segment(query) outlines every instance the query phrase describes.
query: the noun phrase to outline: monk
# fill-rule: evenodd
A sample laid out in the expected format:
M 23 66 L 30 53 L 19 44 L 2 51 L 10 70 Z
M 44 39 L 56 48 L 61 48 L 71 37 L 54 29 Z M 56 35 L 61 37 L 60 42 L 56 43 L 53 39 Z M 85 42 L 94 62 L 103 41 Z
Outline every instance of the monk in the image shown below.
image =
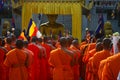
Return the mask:
M 5 40 L 5 46 L 4 47 L 9 51 L 15 48 L 12 46 L 12 41 L 11 37 L 7 37 Z M 9 71 L 8 73 L 9 69 L 6 68 L 6 77 L 7 75 L 6 79 L 9 80 Z
M 5 67 L 3 63 L 6 56 L 5 56 L 7 52 L 7 50 L 1 46 L 2 44 L 2 40 L 4 39 L 0 38 L 0 80 L 6 80 L 6 71 Z
M 117 64 L 120 64 L 120 60 L 119 62 L 120 58 L 120 53 L 117 54 L 113 56 L 108 59 L 107 60 L 105 64 L 103 69 L 102 76 L 101 80 L 117 80 L 118 75 L 120 70 L 120 65 Z
M 111 48 L 111 44 L 112 44 L 110 39 L 109 38 L 105 38 L 103 41 L 103 50 L 99 52 L 95 53 L 95 55 L 93 57 L 93 68 L 94 80 L 98 80 L 98 74 L 95 73 L 99 73 L 98 72 L 100 61 L 106 59 L 106 58 L 111 56 L 111 51 L 110 53 Z
M 92 58 L 93 60 L 92 56 L 97 52 L 102 50 L 103 48 L 102 44 L 103 43 L 99 42 L 96 44 L 96 48 L 90 51 L 89 52 L 90 57 L 89 58 L 88 62 L 86 66 L 86 79 L 84 80 L 92 80 L 93 75 L 91 74 L 93 74 L 92 67 Z
M 12 39 L 9 37 L 7 37 L 5 42 L 6 42 L 4 47 L 9 51 L 13 49 L 14 47 L 12 45 Z
M 31 72 L 32 70 L 31 75 L 31 80 L 40 80 L 40 66 L 39 62 L 41 57 L 40 54 L 41 56 L 41 52 L 39 48 L 36 43 L 37 39 L 36 37 L 32 37 L 31 42 L 28 46 L 28 49 L 32 51 L 34 55 L 34 61 L 32 65 Z
M 94 54 L 95 52 L 96 54 L 96 44 L 100 42 L 101 44 L 102 40 L 101 39 L 97 39 L 95 43 L 90 43 L 88 46 L 88 50 L 87 48 L 88 52 L 84 55 L 84 61 L 83 59 L 84 63 L 88 63 L 90 56 L 91 58 Z M 101 51 L 101 48 L 100 49 Z M 99 51 L 99 50 L 98 49 L 98 51 Z
M 79 62 L 80 66 L 80 70 L 79 68 L 80 72 L 80 75 L 81 79 L 85 80 L 85 73 L 86 65 L 83 61 L 83 58 L 84 54 L 88 53 L 87 52 L 88 44 L 85 44 L 80 47 L 81 54 Z
M 31 74 L 31 69 L 34 59 L 33 61 L 34 56 L 33 52 L 28 49 L 28 43 L 29 45 L 28 41 L 24 41 L 24 45 L 23 50 L 26 51 L 27 55 L 28 63 L 25 64 L 29 65 L 27 67 L 29 75 L 28 76 L 28 80 L 31 80 L 32 76 L 31 77 L 32 72 Z
M 9 80 L 17 80 L 15 79 L 20 80 L 28 80 L 28 74 L 26 66 L 28 66 L 24 63 L 26 63 L 26 59 L 27 55 L 25 51 L 23 49 L 23 41 L 21 40 L 17 40 L 16 43 L 16 48 L 12 50 L 7 53 L 6 58 L 4 62 L 4 64 L 5 66 L 10 68 L 9 71 Z
M 98 72 L 99 80 L 103 80 L 102 79 L 103 72 L 105 65 L 110 58 L 113 57 L 112 55 L 111 57 L 109 57 L 106 59 L 101 61 L 100 64 Z M 120 38 L 117 43 L 118 50 L 120 53 Z
M 47 80 L 51 80 L 52 78 L 52 73 L 50 71 L 51 68 L 48 62 L 49 56 L 50 58 L 50 53 L 52 49 L 50 45 L 48 44 L 48 40 L 49 40 L 47 36 L 46 35 L 43 39 L 42 47 L 43 46 L 45 48 L 46 52 L 46 61 L 47 73 Z
M 37 43 L 37 44 L 41 51 L 41 56 L 39 64 L 41 65 L 40 68 L 40 80 L 47 80 L 47 71 L 46 58 L 47 57 L 46 54 L 46 50 L 42 45 L 42 38 L 38 38 Z
M 79 66 L 79 59 L 81 55 L 80 49 L 79 48 L 79 44 L 78 40 L 74 40 L 73 39 L 72 44 L 70 47 L 71 50 L 75 52 L 74 53 L 75 65 L 73 67 L 74 76 L 74 80 L 79 80 L 80 79 L 79 68 L 80 64 Z
M 61 48 L 58 48 L 52 51 L 51 51 L 49 60 L 50 66 L 51 64 L 54 68 L 53 73 L 53 80 L 74 80 L 73 71 L 72 73 L 72 68 L 73 64 L 74 64 L 72 60 L 73 60 L 73 53 L 69 50 L 67 48 L 66 41 L 67 41 L 65 37 L 61 37 L 60 40 L 60 42 Z

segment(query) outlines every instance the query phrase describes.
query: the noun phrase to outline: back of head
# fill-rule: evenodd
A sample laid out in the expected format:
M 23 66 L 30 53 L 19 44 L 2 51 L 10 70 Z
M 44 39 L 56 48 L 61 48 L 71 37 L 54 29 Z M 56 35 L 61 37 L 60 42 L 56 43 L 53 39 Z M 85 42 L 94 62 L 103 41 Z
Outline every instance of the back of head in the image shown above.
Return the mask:
M 77 48 L 79 48 L 79 41 L 75 39 L 75 40 L 72 41 L 72 45 L 73 45 Z
M 16 43 L 16 48 L 21 49 L 22 49 L 24 45 L 23 40 L 17 40 Z
M 7 36 L 6 41 L 7 44 L 11 44 L 12 40 L 9 36 L 8 38 Z
M 74 45 L 78 45 L 79 44 L 78 40 L 73 40 L 72 43 Z
M 37 37 L 33 36 L 31 40 L 31 42 L 36 42 L 37 41 Z
M 96 51 L 100 51 L 104 49 L 103 48 L 102 42 L 98 42 L 96 45 Z
M 23 41 L 24 43 L 24 47 L 27 47 L 29 43 L 28 41 Z
M 67 39 L 67 45 L 70 46 L 72 44 L 73 38 L 72 36 L 69 36 L 65 39 Z
M 67 39 L 65 37 L 61 37 L 59 41 L 61 46 L 63 47 L 64 46 L 65 47 L 67 43 Z
M 42 43 L 42 38 L 38 38 L 38 42 L 41 43 Z
M 43 41 L 46 42 L 48 41 L 48 37 L 46 36 L 44 36 Z
M 107 50 L 111 49 L 112 43 L 112 41 L 108 38 L 104 38 L 103 41 L 103 48 Z

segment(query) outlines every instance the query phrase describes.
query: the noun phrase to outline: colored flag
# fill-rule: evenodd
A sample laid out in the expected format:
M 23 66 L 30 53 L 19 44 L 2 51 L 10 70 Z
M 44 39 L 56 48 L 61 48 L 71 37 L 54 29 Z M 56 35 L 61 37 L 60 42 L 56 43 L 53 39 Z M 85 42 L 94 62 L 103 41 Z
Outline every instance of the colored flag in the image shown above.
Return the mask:
M 38 29 L 38 28 L 35 23 L 31 18 L 28 26 L 27 35 L 29 35 L 29 37 L 37 36 L 35 37 L 40 38 L 42 35 Z
M 25 35 L 25 31 L 23 30 L 18 38 L 19 39 L 23 39 L 21 40 L 27 41 L 27 39 Z
M 103 32 L 104 28 L 104 20 L 103 15 L 100 15 L 99 18 L 98 22 L 98 26 L 96 30 L 95 29 L 95 34 L 99 34 L 100 33 L 101 34 Z

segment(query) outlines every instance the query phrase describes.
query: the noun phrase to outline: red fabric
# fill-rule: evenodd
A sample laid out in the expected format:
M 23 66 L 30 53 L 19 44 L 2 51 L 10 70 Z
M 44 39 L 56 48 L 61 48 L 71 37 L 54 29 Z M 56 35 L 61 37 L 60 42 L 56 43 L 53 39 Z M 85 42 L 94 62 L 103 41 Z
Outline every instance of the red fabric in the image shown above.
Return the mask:
M 34 61 L 31 68 L 31 80 L 40 80 L 40 66 L 39 62 L 40 60 L 38 56 L 39 52 L 40 54 L 40 49 L 38 48 L 36 44 L 32 43 L 31 42 L 28 46 L 28 49 L 32 51 L 34 55 Z
M 48 44 L 44 43 L 42 45 L 46 50 L 46 56 L 47 54 L 46 62 L 47 74 L 47 80 L 51 80 L 51 79 L 50 66 L 48 62 L 48 60 L 50 56 L 51 48 Z
M 6 80 L 5 68 L 3 64 L 5 56 L 5 53 L 3 49 L 0 49 L 0 80 Z

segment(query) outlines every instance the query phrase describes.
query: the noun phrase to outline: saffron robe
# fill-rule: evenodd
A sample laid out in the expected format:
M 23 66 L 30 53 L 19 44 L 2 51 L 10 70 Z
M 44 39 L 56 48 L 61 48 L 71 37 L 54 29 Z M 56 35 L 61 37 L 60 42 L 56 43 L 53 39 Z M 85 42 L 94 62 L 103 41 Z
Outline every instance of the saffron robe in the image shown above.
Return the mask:
M 3 63 L 5 58 L 6 51 L 0 46 L 0 80 L 6 80 L 6 69 Z
M 54 67 L 53 74 L 53 80 L 74 80 L 74 78 L 72 68 L 70 64 L 72 59 L 73 58 L 62 50 L 60 49 L 62 48 L 57 48 L 59 49 L 56 49 L 52 51 L 51 51 L 49 60 L 49 64 L 53 66 Z
M 42 46 L 45 48 L 46 52 L 46 62 L 47 74 L 47 80 L 51 80 L 52 76 L 52 73 L 50 71 L 51 68 L 48 62 L 49 56 L 50 58 L 50 53 L 52 49 L 51 48 L 47 43 L 42 43 Z
M 119 66 L 120 62 L 120 53 L 117 54 L 112 56 L 107 59 L 107 61 L 104 66 L 102 74 L 102 79 L 100 80 L 117 80 L 118 75 L 120 70 L 120 64 Z
M 40 80 L 40 64 L 39 63 L 40 59 L 39 54 L 40 56 L 40 50 L 38 46 L 34 43 L 30 43 L 28 46 L 28 49 L 32 51 L 34 55 L 34 61 L 31 68 L 31 80 Z
M 98 72 L 100 61 L 105 59 L 111 56 L 111 52 L 108 50 L 102 50 L 102 51 L 95 53 L 95 55 L 93 57 L 93 71 L 95 79 L 96 80 L 98 80 L 98 74 L 95 73 L 99 73 Z
M 27 69 L 25 64 L 26 62 L 26 54 L 22 49 L 18 49 L 16 48 L 12 50 L 7 53 L 6 58 L 4 62 L 4 65 L 8 67 L 9 67 L 9 80 L 28 80 L 28 74 Z
M 80 74 L 79 70 L 80 72 L 79 68 L 80 64 L 79 66 L 79 59 L 81 55 L 80 50 L 75 47 L 72 45 L 71 44 L 70 48 L 74 53 L 75 65 L 71 68 L 73 68 L 74 76 L 74 80 L 79 80 L 80 76 L 80 75 L 79 72 Z

